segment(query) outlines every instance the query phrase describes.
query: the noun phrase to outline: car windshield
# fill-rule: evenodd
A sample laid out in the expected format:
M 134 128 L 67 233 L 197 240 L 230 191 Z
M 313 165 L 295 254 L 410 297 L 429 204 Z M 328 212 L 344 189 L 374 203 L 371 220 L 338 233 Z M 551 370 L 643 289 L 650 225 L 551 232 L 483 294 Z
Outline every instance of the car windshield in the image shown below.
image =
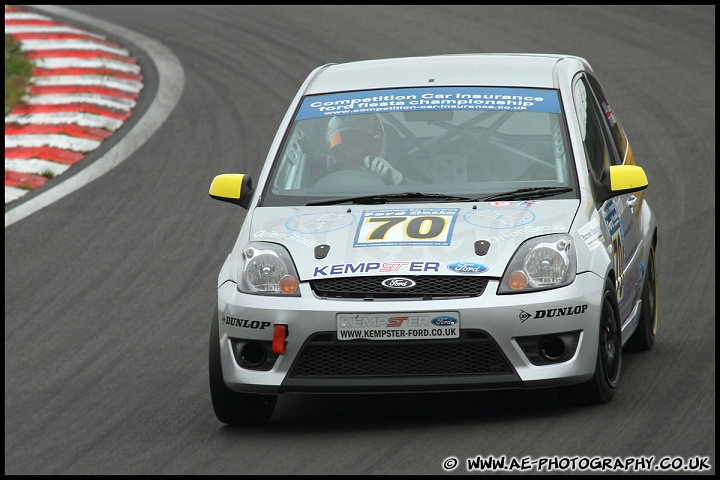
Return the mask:
M 308 96 L 301 102 L 272 169 L 261 202 L 267 206 L 288 206 L 342 202 L 343 198 L 371 197 L 377 202 L 377 196 L 413 192 L 407 199 L 438 202 L 446 195 L 448 201 L 462 197 L 467 200 L 481 200 L 486 197 L 522 199 L 522 192 L 544 191 L 545 195 L 574 196 L 575 181 L 558 92 L 552 89 L 477 87 L 430 87 L 348 92 Z

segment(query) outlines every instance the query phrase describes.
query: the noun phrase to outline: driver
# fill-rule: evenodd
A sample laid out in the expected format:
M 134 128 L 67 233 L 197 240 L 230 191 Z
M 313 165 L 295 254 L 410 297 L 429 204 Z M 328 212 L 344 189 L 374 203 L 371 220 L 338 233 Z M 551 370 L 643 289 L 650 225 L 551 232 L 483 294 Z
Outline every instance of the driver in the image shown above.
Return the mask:
M 326 134 L 330 155 L 330 162 L 329 167 L 334 170 L 353 169 L 361 169 L 371 173 L 382 179 L 385 183 L 397 185 L 403 181 L 403 174 L 392 166 L 383 156 L 386 145 L 386 140 L 382 123 L 375 114 L 365 115 L 353 114 L 355 115 L 337 116 L 332 117 L 328 125 Z

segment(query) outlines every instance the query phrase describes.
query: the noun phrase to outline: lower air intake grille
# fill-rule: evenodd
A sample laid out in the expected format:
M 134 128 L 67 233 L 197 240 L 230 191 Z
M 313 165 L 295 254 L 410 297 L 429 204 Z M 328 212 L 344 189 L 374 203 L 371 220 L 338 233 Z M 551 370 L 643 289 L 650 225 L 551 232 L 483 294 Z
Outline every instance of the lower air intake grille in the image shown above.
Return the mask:
M 507 374 L 513 371 L 495 345 L 486 334 L 476 332 L 464 332 L 462 340 L 430 342 L 426 341 L 412 342 L 397 342 L 381 341 L 367 342 L 353 341 L 341 342 L 334 339 L 334 334 L 318 334 L 305 344 L 291 372 L 291 377 L 302 378 L 322 378 L 385 377 L 479 375 Z

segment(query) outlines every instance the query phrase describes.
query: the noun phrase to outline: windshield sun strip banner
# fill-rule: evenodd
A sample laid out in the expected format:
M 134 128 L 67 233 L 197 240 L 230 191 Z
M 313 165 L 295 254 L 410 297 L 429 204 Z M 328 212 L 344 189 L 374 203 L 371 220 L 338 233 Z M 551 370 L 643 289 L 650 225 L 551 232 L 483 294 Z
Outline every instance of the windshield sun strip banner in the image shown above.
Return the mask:
M 425 87 L 347 92 L 308 96 L 304 98 L 295 120 L 302 120 L 327 116 L 401 111 L 435 110 L 459 110 L 482 111 L 487 110 L 541 112 L 557 114 L 561 113 L 558 91 L 551 89 L 481 87 Z

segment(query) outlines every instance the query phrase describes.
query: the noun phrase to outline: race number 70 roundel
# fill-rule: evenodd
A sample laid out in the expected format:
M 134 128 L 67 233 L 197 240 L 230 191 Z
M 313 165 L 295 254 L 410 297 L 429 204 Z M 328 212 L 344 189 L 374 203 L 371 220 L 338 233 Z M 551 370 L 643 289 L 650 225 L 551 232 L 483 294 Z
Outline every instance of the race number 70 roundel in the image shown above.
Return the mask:
M 364 211 L 359 223 L 353 247 L 378 246 L 396 246 L 419 245 L 444 246 L 450 245 L 453 230 L 459 209 L 429 208 L 421 209 L 387 209 Z

